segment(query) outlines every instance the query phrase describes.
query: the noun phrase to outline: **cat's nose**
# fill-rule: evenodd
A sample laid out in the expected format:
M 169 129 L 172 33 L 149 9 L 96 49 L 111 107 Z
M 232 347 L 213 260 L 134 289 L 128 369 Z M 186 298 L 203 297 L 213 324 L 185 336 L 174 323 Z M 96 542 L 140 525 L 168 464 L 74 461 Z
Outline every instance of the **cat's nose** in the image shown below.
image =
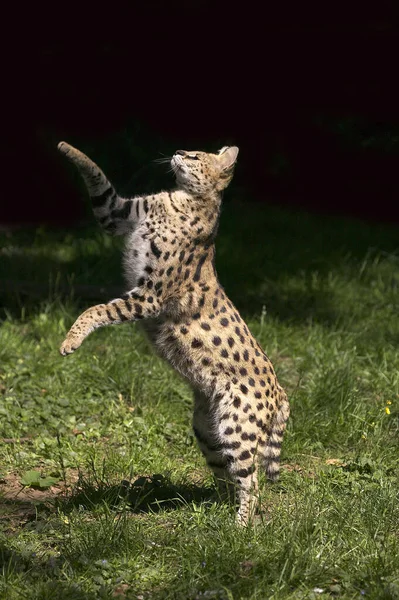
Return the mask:
M 187 153 L 183 150 L 178 150 L 174 153 L 177 155 L 179 155 L 183 156 Z

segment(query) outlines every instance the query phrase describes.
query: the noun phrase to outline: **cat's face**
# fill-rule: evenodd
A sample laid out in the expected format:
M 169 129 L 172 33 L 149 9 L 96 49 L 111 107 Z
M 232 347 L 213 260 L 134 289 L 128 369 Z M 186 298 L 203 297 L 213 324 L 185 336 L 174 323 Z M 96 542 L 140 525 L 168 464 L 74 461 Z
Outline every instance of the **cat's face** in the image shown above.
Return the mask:
M 235 146 L 222 148 L 218 154 L 207 153 L 199 151 L 188 151 L 180 150 L 176 151 L 171 160 L 171 165 L 176 177 L 178 185 L 189 192 L 200 195 L 205 194 L 211 191 L 221 191 L 227 187 L 230 182 L 233 175 L 234 166 L 238 155 L 238 148 Z

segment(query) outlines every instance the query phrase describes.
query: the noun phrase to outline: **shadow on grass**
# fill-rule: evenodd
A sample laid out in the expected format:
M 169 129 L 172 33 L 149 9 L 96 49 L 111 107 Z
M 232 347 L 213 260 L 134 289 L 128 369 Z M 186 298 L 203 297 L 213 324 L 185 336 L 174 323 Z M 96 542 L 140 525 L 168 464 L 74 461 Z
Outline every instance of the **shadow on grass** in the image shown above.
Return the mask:
M 35 586 L 35 598 L 41 597 L 44 600 L 52 598 L 59 598 L 65 600 L 94 600 L 97 596 L 93 593 L 87 593 L 81 589 L 78 583 L 60 581 L 59 572 L 59 567 L 54 559 L 41 560 L 34 552 L 24 552 L 9 548 L 6 541 L 0 541 L 0 569 L 3 573 L 3 578 L 0 588 L 0 593 L 5 591 L 5 595 L 1 598 L 16 597 L 26 597 L 27 590 L 29 583 L 40 586 L 38 590 Z M 34 582 L 30 581 L 33 573 Z M 41 581 L 38 583 L 39 574 Z
M 58 499 L 63 511 L 67 512 L 75 508 L 89 509 L 97 505 L 105 503 L 112 508 L 116 508 L 122 503 L 128 504 L 132 513 L 158 512 L 162 510 L 174 510 L 190 502 L 200 503 L 208 501 L 214 496 L 215 492 L 214 488 L 199 486 L 192 484 L 182 484 L 176 485 L 171 482 L 169 478 L 158 473 L 151 476 L 137 478 L 132 484 L 125 479 L 116 485 L 110 485 L 105 483 L 88 481 L 81 479 L 70 497 L 65 499 Z

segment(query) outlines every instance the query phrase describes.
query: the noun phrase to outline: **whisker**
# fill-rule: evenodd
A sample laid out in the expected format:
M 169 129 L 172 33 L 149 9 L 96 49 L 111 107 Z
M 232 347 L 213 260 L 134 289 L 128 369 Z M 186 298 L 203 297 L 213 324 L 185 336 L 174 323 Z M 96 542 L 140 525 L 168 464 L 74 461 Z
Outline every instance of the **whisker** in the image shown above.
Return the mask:
M 172 157 L 161 157 L 163 158 L 158 158 L 153 160 L 153 162 L 160 164 L 170 162 L 170 161 Z

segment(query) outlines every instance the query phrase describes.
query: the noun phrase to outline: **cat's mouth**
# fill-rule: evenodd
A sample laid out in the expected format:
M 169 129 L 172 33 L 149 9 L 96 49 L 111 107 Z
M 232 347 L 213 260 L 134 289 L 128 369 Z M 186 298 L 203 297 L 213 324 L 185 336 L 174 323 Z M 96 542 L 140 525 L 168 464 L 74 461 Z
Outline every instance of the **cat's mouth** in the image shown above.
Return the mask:
M 182 157 L 179 155 L 174 154 L 171 160 L 171 167 L 175 174 L 179 171 L 185 171 L 184 163 Z

